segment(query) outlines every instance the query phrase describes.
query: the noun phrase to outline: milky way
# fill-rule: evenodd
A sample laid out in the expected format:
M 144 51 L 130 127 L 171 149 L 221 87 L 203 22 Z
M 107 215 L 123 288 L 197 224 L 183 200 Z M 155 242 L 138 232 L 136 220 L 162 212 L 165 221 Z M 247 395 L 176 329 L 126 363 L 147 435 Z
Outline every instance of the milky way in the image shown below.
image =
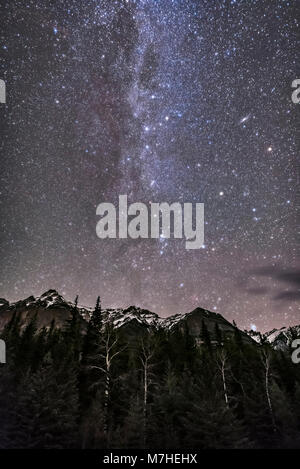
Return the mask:
M 220 313 L 241 327 L 266 329 L 299 322 L 299 270 L 296 259 L 296 201 L 297 165 L 296 119 L 300 108 L 291 101 L 291 82 L 300 75 L 297 57 L 297 36 L 296 1 L 272 0 L 196 0 L 141 0 L 13 1 L 1 2 L 1 76 L 7 85 L 7 103 L 1 105 L 1 256 L 0 295 L 13 301 L 54 287 L 70 301 L 79 293 L 79 303 L 92 306 L 100 293 L 104 307 L 136 304 L 165 316 L 201 306 Z M 205 243 L 200 250 L 186 251 L 184 239 L 99 240 L 96 235 L 96 206 L 102 202 L 117 202 L 119 194 L 127 194 L 129 202 L 203 202 L 205 206 Z

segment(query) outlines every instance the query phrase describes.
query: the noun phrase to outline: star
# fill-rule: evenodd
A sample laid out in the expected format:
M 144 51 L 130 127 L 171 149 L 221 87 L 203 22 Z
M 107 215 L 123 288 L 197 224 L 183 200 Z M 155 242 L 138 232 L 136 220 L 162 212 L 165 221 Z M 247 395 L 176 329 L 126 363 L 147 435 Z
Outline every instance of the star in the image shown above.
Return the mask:
M 246 123 L 244 122 L 248 121 L 251 116 L 251 113 L 247 115 L 242 118 L 241 118 L 239 122 L 242 123 Z

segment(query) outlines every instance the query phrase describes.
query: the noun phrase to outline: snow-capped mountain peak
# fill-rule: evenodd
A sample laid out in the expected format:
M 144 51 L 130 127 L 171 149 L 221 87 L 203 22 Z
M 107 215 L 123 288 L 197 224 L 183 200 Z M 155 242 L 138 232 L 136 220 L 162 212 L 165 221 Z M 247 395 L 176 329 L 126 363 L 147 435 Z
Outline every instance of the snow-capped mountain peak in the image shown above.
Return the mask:
M 102 324 L 112 323 L 115 328 L 125 328 L 129 334 L 134 335 L 140 330 L 152 328 L 156 329 L 161 328 L 171 331 L 177 328 L 183 328 L 196 338 L 201 338 L 204 325 L 214 341 L 217 328 L 223 337 L 229 338 L 234 336 L 237 327 L 225 319 L 221 314 L 198 307 L 188 313 L 178 313 L 165 318 L 160 317 L 154 312 L 134 306 L 129 306 L 125 308 L 102 309 Z M 94 308 L 77 305 L 73 302 L 68 301 L 54 289 L 50 289 L 36 298 L 32 296 L 11 304 L 4 299 L 0 299 L 0 331 L 10 319 L 15 311 L 20 315 L 24 325 L 37 313 L 37 327 L 49 327 L 53 319 L 58 327 L 62 327 L 75 310 L 81 318 L 83 330 L 84 330 L 92 315 Z M 270 343 L 275 349 L 284 349 L 289 346 L 293 339 L 300 336 L 300 326 L 277 328 L 265 334 L 252 331 L 240 331 L 242 337 L 245 342 Z
M 56 290 L 51 289 L 41 295 L 36 301 L 41 302 L 46 302 L 47 306 L 51 306 L 55 304 L 64 304 L 62 303 L 68 304 L 66 301 Z

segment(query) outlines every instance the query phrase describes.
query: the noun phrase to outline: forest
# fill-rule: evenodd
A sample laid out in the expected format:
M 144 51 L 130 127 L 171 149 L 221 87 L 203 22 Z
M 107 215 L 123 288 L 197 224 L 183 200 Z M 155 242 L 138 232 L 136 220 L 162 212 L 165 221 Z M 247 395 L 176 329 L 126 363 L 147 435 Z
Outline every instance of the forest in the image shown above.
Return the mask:
M 236 448 L 300 448 L 300 365 L 292 362 L 291 353 L 274 350 L 269 343 L 245 343 L 238 328 L 230 340 L 224 338 L 217 324 L 213 342 L 206 326 L 202 324 L 201 345 L 182 326 L 171 331 L 161 328 L 147 328 L 143 333 L 133 337 L 109 323 L 104 324 L 99 297 L 85 331 L 75 303 L 70 317 L 61 328 L 53 320 L 50 327 L 38 328 L 36 315 L 25 326 L 17 313 L 13 314 L 0 335 L 7 345 L 7 363 L 0 366 L 0 449 L 18 448 L 47 449 L 74 448 L 178 449 L 182 448 L 209 449 Z

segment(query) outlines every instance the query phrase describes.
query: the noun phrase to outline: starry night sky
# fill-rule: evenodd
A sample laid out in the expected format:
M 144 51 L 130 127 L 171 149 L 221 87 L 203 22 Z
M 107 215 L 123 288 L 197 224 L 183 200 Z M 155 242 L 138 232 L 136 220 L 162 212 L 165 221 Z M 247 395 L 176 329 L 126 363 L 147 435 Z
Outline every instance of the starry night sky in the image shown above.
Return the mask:
M 104 307 L 137 305 L 165 316 L 200 306 L 218 312 L 242 328 L 256 327 L 261 330 L 299 323 L 299 268 L 296 256 L 296 206 L 297 160 L 296 121 L 300 108 L 291 101 L 291 82 L 300 75 L 297 57 L 297 1 L 271 0 L 98 0 L 18 1 L 1 1 L 1 78 L 7 82 L 7 103 L 0 105 L 1 133 L 1 253 L 0 296 L 13 301 L 54 288 L 71 301 L 79 294 L 79 304 L 93 305 L 99 293 Z M 128 194 L 129 202 L 205 202 L 205 244 L 201 250 L 186 251 L 184 239 L 100 240 L 96 235 L 96 206 L 103 201 L 117 203 L 119 194 Z

